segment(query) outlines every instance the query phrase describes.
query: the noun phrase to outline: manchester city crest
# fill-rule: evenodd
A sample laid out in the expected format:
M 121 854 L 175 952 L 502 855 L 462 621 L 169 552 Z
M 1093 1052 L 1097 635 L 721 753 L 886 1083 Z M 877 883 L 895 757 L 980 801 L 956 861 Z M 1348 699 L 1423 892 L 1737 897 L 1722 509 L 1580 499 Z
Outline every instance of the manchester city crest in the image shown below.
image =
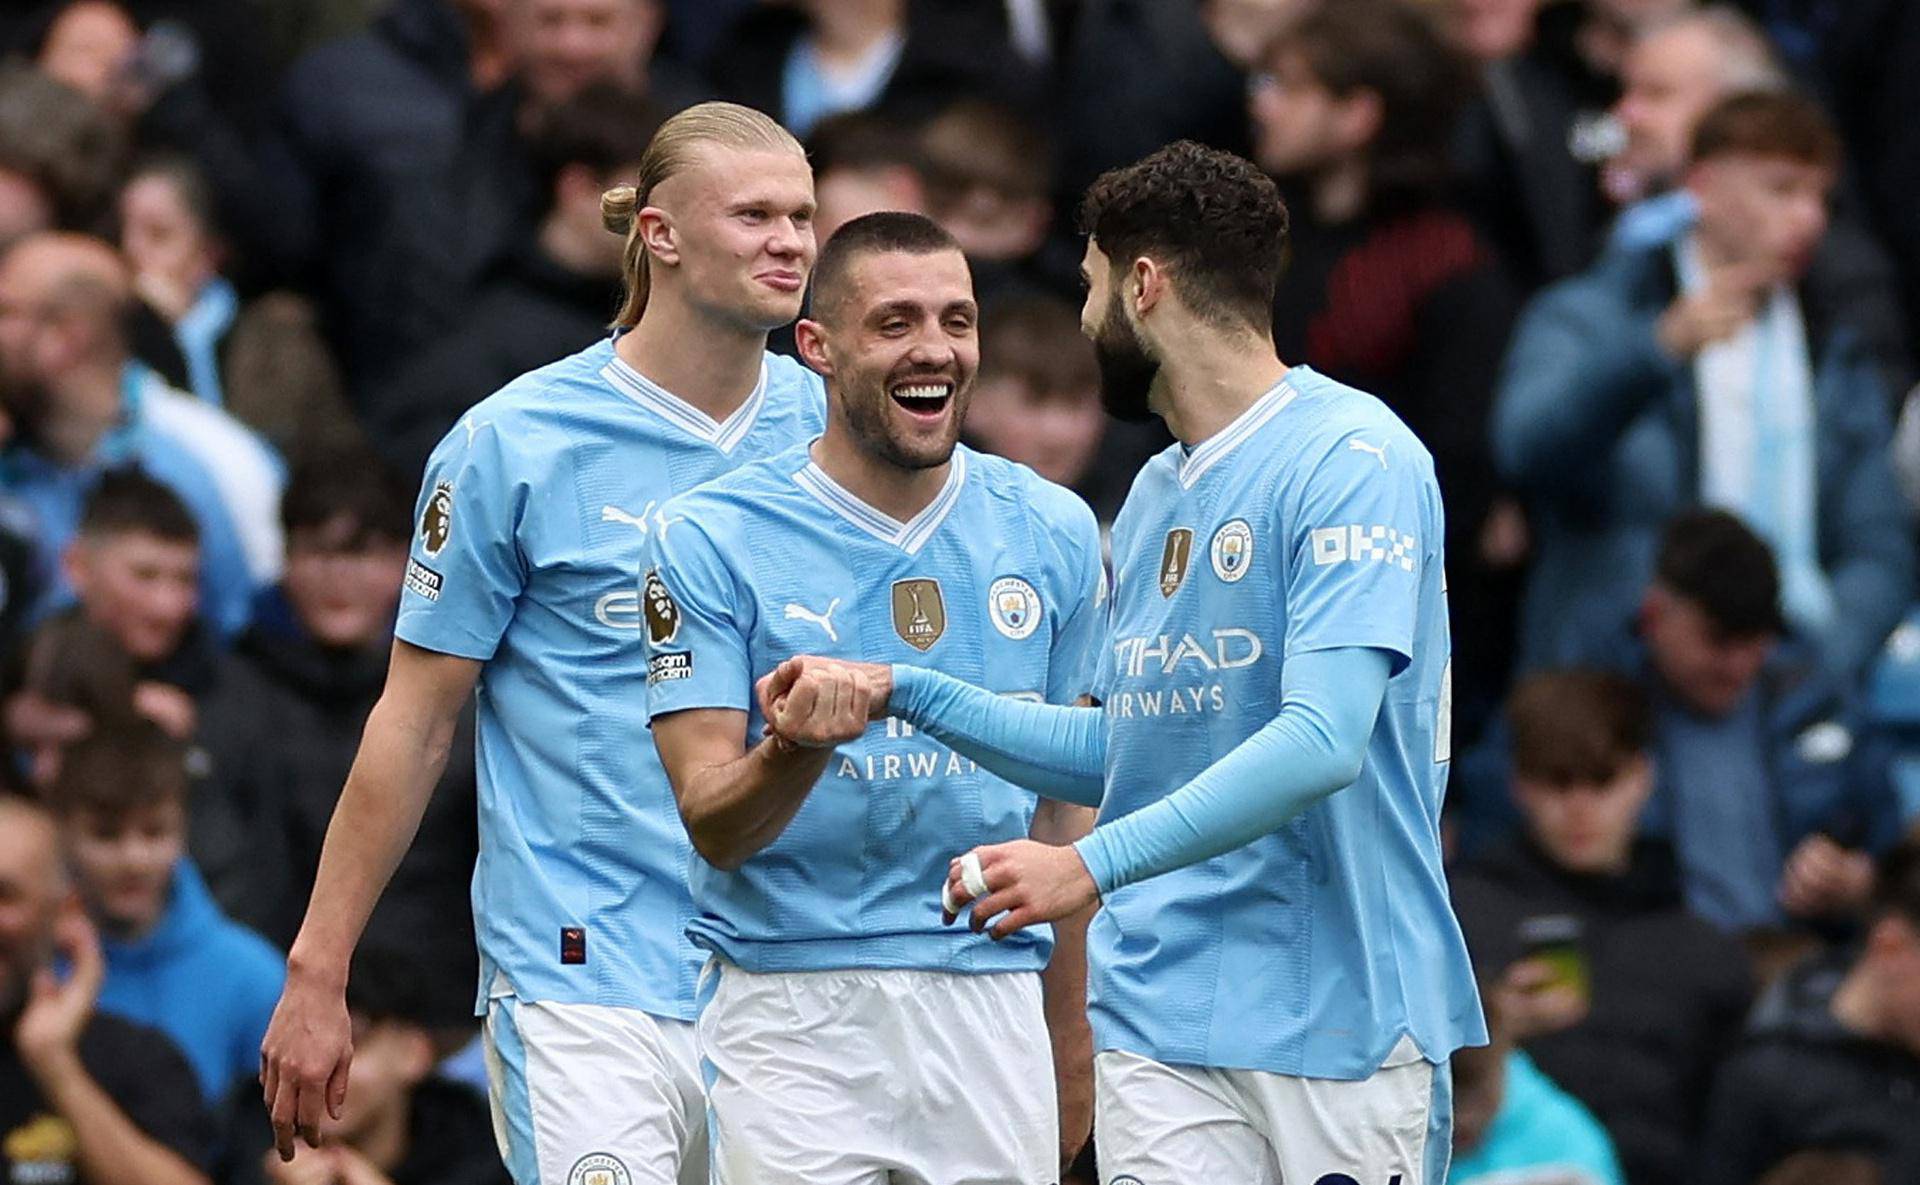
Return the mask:
M 1249 524 L 1243 519 L 1235 519 L 1223 524 L 1215 533 L 1210 544 L 1210 558 L 1213 571 L 1220 580 L 1227 583 L 1236 583 L 1245 576 L 1251 565 L 1254 538 Z
M 1038 627 L 1041 616 L 1041 604 L 1037 593 L 1029 583 L 1018 577 L 1005 577 L 995 581 L 989 588 L 989 617 L 997 631 L 1010 639 L 1021 640 L 1031 636 Z

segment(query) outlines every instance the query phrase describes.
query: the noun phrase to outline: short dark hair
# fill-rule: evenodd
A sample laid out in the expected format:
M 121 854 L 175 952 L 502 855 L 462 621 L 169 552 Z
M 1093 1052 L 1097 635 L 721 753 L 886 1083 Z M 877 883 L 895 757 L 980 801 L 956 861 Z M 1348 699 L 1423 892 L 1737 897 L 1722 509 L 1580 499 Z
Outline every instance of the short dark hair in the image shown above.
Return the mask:
M 1612 781 L 1629 761 L 1646 751 L 1651 735 L 1650 711 L 1644 694 L 1637 685 L 1615 674 L 1584 670 L 1543 671 L 1522 678 L 1509 697 L 1505 713 L 1511 736 L 1511 767 L 1516 776 L 1554 786 L 1591 785 Z
M 1110 260 L 1117 274 L 1143 255 L 1157 256 L 1168 270 L 1174 288 L 1199 317 L 1226 328 L 1251 328 L 1263 335 L 1271 332 L 1273 298 L 1288 233 L 1288 212 L 1274 183 L 1250 162 L 1236 155 L 1183 140 L 1167 145 L 1138 162 L 1104 173 L 1089 189 L 1080 208 L 1079 226 Z
M 1877 874 L 1873 902 L 1876 915 L 1896 914 L 1920 930 L 1920 835 L 1910 835 L 1882 857 Z
M 216 198 L 205 171 L 195 159 L 183 153 L 161 149 L 142 156 L 128 172 L 127 185 L 147 177 L 159 177 L 170 183 L 183 206 L 205 234 L 218 239 L 222 232 Z
M 99 538 L 135 533 L 150 535 L 171 543 L 197 545 L 200 538 L 198 525 L 179 496 L 172 489 L 133 466 L 106 471 L 86 499 L 78 528 L 83 537 Z
M 1695 604 L 1723 634 L 1733 639 L 1783 632 L 1778 569 L 1769 546 L 1736 516 L 1720 509 L 1692 509 L 1671 518 L 1663 533 L 1655 564 L 1655 580 L 1672 593 Z
M 390 940 L 386 943 L 371 942 L 354 956 L 346 993 L 348 1009 L 373 1022 L 396 1022 L 431 1028 L 444 1021 L 446 1009 L 438 1006 L 432 988 L 433 977 L 420 974 L 417 952 L 402 950 Z
M 1842 144 L 1834 125 L 1818 104 L 1803 95 L 1782 91 L 1751 91 L 1726 97 L 1707 112 L 1693 130 L 1691 161 L 1698 162 L 1733 154 L 1782 158 L 1835 170 L 1842 159 Z
M 604 179 L 623 167 L 636 168 L 664 117 L 655 104 L 626 88 L 610 83 L 597 83 L 544 111 L 536 134 L 528 138 L 535 173 L 542 183 L 542 196 L 550 201 L 553 187 L 563 169 L 573 165 L 583 165 Z
M 58 774 L 48 793 L 49 806 L 63 818 L 85 810 L 117 819 L 133 811 L 171 802 L 184 802 L 189 784 L 184 747 L 144 718 L 123 719 L 110 728 L 99 728 L 64 749 Z
M 1043 294 L 1019 294 L 989 304 L 981 313 L 981 338 L 992 343 L 992 349 L 982 353 L 979 376 L 982 382 L 1009 377 L 1025 383 L 1041 398 L 1097 390 L 1100 378 L 1093 346 L 1080 331 L 1077 310 L 1059 297 Z
M 862 170 L 903 167 L 919 172 L 922 166 L 917 140 L 910 130 L 891 117 L 866 111 L 849 111 L 825 118 L 816 125 L 805 141 L 806 153 L 817 178 L 837 170 Z
M 845 295 L 848 274 L 854 262 L 867 254 L 898 253 L 921 256 L 948 251 L 961 253 L 960 245 L 949 232 L 922 214 L 898 211 L 881 211 L 854 218 L 839 227 L 820 250 L 813 274 L 812 309 L 815 316 L 836 308 Z
M 342 450 L 312 455 L 299 460 L 290 476 L 281 504 L 281 521 L 288 536 L 300 530 L 323 528 L 344 516 L 354 527 L 349 545 L 364 546 L 376 542 L 408 541 L 412 532 L 412 501 L 386 467 L 376 458 L 360 450 Z
M 1053 150 L 1045 129 L 1014 106 L 985 98 L 969 97 L 954 102 L 929 121 L 921 131 L 920 144 L 929 188 L 957 193 L 979 184 L 1022 199 L 1046 198 L 1052 186 Z
M 1344 98 L 1364 89 L 1378 96 L 1382 120 L 1369 150 L 1368 179 L 1377 199 L 1426 198 L 1443 193 L 1453 171 L 1449 149 L 1455 119 L 1473 93 L 1474 77 L 1464 57 L 1450 47 L 1427 14 L 1403 0 L 1342 0 L 1314 7 L 1279 35 L 1266 52 L 1267 59 L 1291 53 L 1300 55 L 1312 76 L 1332 94 Z

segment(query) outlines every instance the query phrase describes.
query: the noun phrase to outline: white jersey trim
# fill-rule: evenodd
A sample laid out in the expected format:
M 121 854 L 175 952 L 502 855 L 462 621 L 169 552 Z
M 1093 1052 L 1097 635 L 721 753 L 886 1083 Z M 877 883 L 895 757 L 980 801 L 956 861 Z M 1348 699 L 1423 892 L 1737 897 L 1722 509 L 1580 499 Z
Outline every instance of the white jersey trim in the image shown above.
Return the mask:
M 1229 455 L 1237 446 L 1255 433 L 1297 396 L 1297 391 L 1284 379 L 1259 398 L 1229 425 L 1186 454 L 1179 464 L 1178 478 L 1182 488 L 1191 488 L 1205 472 Z
M 966 473 L 966 455 L 955 450 L 946 483 L 936 497 L 912 519 L 903 523 L 874 508 L 835 482 L 817 464 L 810 462 L 792 476 L 797 485 L 861 530 L 912 555 L 917 554 L 957 504 Z
M 764 404 L 768 380 L 768 369 L 763 358 L 757 384 L 746 400 L 722 423 L 648 378 L 617 355 L 600 371 L 603 378 L 618 391 L 695 437 L 718 448 L 722 453 L 730 453 L 749 432 Z

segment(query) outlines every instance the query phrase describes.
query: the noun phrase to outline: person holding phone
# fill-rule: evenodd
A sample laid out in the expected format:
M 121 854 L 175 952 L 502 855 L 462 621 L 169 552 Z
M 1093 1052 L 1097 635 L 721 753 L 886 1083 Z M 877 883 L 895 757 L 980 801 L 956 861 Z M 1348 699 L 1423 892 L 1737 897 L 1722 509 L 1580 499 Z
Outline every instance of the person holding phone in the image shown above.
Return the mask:
M 1639 819 L 1652 787 L 1649 708 L 1638 688 L 1616 675 L 1566 670 L 1531 675 L 1517 686 L 1506 708 L 1512 740 L 1510 789 L 1523 820 L 1518 834 L 1457 870 L 1452 877 L 1452 897 L 1476 967 L 1497 985 L 1494 994 L 1514 1039 L 1546 1075 L 1591 1109 L 1612 1134 L 1628 1179 L 1639 1185 L 1680 1185 L 1714 1063 L 1736 1036 L 1752 988 L 1743 946 L 1685 909 L 1675 856 L 1667 845 L 1642 834 Z

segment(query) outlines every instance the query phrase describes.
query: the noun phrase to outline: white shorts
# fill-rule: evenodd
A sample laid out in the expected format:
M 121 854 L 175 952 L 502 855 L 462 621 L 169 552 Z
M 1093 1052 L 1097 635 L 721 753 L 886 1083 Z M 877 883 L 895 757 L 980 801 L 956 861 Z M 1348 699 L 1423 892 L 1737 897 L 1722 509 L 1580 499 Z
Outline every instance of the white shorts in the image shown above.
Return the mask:
M 1057 1104 L 1050 1045 L 1037 973 L 971 975 L 907 970 L 866 970 L 754 974 L 715 957 L 701 980 L 705 1001 L 698 1024 L 709 1097 L 715 1185 L 1049 1185 L 1058 1180 Z
M 495 1134 L 515 1185 L 704 1185 L 708 1177 L 707 1132 L 694 1025 L 637 1010 L 589 1005 L 529 1003 L 510 996 L 490 1000 L 484 1035 Z
M 1367 1080 L 1353 1081 L 1302 1078 L 1263 1072 L 1166 1065 L 1131 1053 L 1108 1050 L 1095 1056 L 1095 1134 L 1102 1185 L 1445 1185 L 1451 1153 L 1450 1073 L 1424 1060 L 1394 1058 Z

